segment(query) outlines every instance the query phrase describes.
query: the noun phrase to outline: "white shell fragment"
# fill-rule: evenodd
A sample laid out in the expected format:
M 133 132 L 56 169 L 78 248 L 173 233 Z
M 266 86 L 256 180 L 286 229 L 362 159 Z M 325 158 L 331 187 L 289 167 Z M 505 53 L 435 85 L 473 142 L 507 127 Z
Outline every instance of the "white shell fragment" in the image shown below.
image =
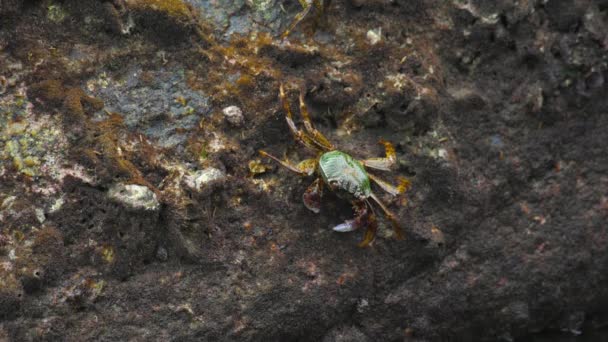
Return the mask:
M 108 192 L 108 196 L 112 199 L 134 209 L 140 209 L 154 211 L 159 209 L 160 204 L 155 193 L 148 188 L 149 187 L 139 185 L 118 183 L 111 187 Z
M 370 45 L 375 45 L 381 41 L 382 40 L 381 29 L 381 28 L 376 29 L 378 30 L 371 30 L 367 31 L 366 37 Z
M 211 167 L 205 169 L 197 171 L 192 174 L 187 176 L 185 180 L 186 184 L 191 188 L 198 191 L 201 190 L 204 185 L 214 181 L 221 180 L 225 178 L 225 174 L 221 170 Z
M 235 106 L 231 106 L 224 108 L 222 111 L 226 118 L 228 122 L 235 126 L 239 126 L 243 124 L 244 120 L 244 117 L 242 111 L 239 107 Z

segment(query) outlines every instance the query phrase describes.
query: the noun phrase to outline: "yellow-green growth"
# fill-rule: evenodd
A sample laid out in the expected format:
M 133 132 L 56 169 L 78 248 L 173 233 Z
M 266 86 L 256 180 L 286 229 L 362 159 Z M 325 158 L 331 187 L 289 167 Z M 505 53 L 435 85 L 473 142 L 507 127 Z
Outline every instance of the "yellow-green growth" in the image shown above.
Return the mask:
M 179 0 L 139 0 L 134 2 L 133 7 L 138 8 L 144 9 L 148 9 L 164 13 L 171 17 L 184 17 L 188 16 L 190 12 L 187 6 L 183 1 Z
M 68 15 L 68 14 L 63 8 L 60 4 L 52 3 L 48 6 L 47 18 L 52 21 L 56 23 L 60 23 L 65 20 L 65 19 Z

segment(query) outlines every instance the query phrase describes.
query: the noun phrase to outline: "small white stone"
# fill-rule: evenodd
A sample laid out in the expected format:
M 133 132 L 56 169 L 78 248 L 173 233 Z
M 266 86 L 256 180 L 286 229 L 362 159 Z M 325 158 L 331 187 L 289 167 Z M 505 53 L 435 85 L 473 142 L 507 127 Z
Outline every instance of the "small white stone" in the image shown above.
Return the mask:
M 119 183 L 114 185 L 109 189 L 108 196 L 112 199 L 135 209 L 140 209 L 153 211 L 159 209 L 160 204 L 155 193 L 145 186 L 130 184 L 126 184 Z
M 438 149 L 437 154 L 438 157 L 444 159 L 448 160 L 448 153 L 446 149 L 440 148 L 442 149 Z
M 51 206 L 49 210 L 49 213 L 53 213 L 58 211 L 62 207 L 65 202 L 64 196 L 62 195 L 61 197 L 57 198 Z
M 359 313 L 363 313 L 363 312 L 367 310 L 365 309 L 369 307 L 369 303 L 367 299 L 362 298 L 362 299 L 359 300 L 357 304 L 357 310 Z
M 40 223 L 44 223 L 45 219 L 46 219 L 44 211 L 42 208 L 36 208 L 35 211 L 36 217 L 39 222 Z
M 133 19 L 129 13 L 126 23 L 121 23 L 121 32 L 123 35 L 127 35 L 130 34 L 131 30 L 135 27 L 135 23 Z
M 213 137 L 209 140 L 207 145 L 206 148 L 207 152 L 216 153 L 226 148 L 226 143 L 224 138 L 223 138 L 219 135 L 215 133 L 212 133 Z
M 381 29 L 380 27 L 378 30 L 370 30 L 367 32 L 366 37 L 370 45 L 375 45 L 381 41 L 382 40 Z
M 192 174 L 187 176 L 185 180 L 186 184 L 191 188 L 198 191 L 201 190 L 204 185 L 214 181 L 220 180 L 225 178 L 225 174 L 220 170 L 212 167 L 197 171 Z
M 222 111 L 226 118 L 231 124 L 235 126 L 239 126 L 243 124 L 244 118 L 242 111 L 239 107 L 235 106 L 231 106 L 224 108 Z
M 10 209 L 12 205 L 17 198 L 16 196 L 10 196 L 6 198 L 5 198 L 1 204 L 0 203 L 0 208 L 5 209 Z

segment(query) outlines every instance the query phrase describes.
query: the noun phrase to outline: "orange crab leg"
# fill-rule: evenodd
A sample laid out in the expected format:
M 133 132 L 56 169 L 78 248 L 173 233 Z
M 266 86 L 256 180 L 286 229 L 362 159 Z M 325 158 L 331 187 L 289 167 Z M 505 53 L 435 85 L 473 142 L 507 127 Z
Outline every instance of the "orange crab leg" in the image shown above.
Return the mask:
M 318 0 L 314 0 L 314 5 L 316 9 L 315 26 L 319 23 L 324 12 L 329 8 L 331 1 L 332 0 L 324 0 L 322 1 Z
M 308 110 L 304 101 L 304 93 L 303 89 L 300 89 L 299 99 L 300 111 L 303 118 L 305 128 L 308 133 L 312 135 L 312 137 L 317 144 L 321 146 L 325 150 L 333 150 L 334 148 L 327 138 L 319 131 L 315 129 L 311 122 L 310 116 Z
M 377 222 L 374 214 L 370 214 L 370 216 L 368 220 L 367 229 L 365 233 L 364 238 L 357 246 L 363 248 L 368 246 L 375 238 L 375 237 L 377 230 Z
M 372 193 L 370 197 L 378 204 L 385 214 L 386 216 L 391 222 L 397 239 L 403 239 L 403 233 L 400 226 L 399 225 L 396 217 L 376 196 Z
M 312 7 L 312 1 L 317 2 L 320 0 L 299 0 L 300 3 L 303 8 L 303 10 L 296 15 L 286 31 L 281 35 L 281 39 L 288 37 L 292 30 L 307 16 L 310 11 Z
M 327 146 L 322 143 L 317 141 L 315 138 L 310 136 L 306 133 L 300 130 L 298 130 L 293 120 L 293 116 L 287 97 L 285 93 L 283 84 L 280 84 L 279 94 L 284 110 L 286 114 L 286 120 L 291 131 L 297 141 L 298 141 L 306 147 L 317 151 L 321 150 L 328 150 Z
M 268 158 L 272 159 L 284 167 L 290 170 L 303 176 L 307 176 L 311 175 L 315 172 L 316 166 L 316 159 L 306 159 L 302 161 L 295 166 L 286 161 L 284 161 L 262 150 L 258 150 L 259 154 L 264 157 L 268 157 Z
M 386 156 L 383 158 L 372 158 L 360 161 L 367 167 L 368 167 L 384 171 L 390 171 L 391 167 L 396 163 L 396 154 L 394 146 L 389 142 L 382 139 L 378 142 L 385 146 L 385 152 Z
M 396 187 L 383 180 L 369 173 L 368 172 L 368 177 L 385 191 L 390 194 L 394 196 L 402 194 L 410 187 L 410 181 L 403 177 L 398 177 L 399 183 Z

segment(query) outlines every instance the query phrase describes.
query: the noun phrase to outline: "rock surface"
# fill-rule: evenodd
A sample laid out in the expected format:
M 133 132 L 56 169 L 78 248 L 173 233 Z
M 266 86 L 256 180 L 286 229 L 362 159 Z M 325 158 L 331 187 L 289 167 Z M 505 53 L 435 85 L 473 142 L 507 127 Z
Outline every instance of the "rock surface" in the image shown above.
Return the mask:
M 0 341 L 196 340 L 283 341 L 416 341 L 469 340 L 502 341 L 607 339 L 608 309 L 608 132 L 608 2 L 576 0 L 546 1 L 334 0 L 323 14 L 314 9 L 286 40 L 279 37 L 300 10 L 298 1 L 267 0 L 217 1 L 196 0 L 29 1 L 0 1 Z M 302 127 L 297 96 L 302 89 L 314 125 L 340 149 L 360 158 L 382 156 L 379 138 L 394 142 L 399 163 L 392 173 L 376 174 L 392 181 L 402 175 L 413 182 L 405 197 L 394 198 L 375 190 L 397 215 L 407 237 L 398 241 L 381 215 L 378 236 L 370 248 L 357 248 L 364 232 L 337 234 L 330 227 L 353 217 L 349 203 L 328 192 L 317 215 L 303 205 L 301 196 L 313 179 L 299 177 L 259 156 L 260 149 L 294 162 L 315 156 L 294 142 L 278 95 L 282 83 L 297 124 Z M 222 110 L 233 106 L 247 115 L 235 125 Z

